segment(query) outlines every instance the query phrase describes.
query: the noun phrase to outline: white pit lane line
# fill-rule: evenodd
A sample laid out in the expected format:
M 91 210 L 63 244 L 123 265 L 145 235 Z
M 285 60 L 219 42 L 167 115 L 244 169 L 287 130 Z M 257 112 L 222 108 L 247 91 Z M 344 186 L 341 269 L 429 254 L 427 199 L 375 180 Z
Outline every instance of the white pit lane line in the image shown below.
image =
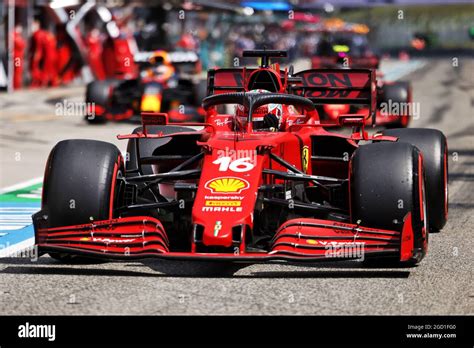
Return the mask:
M 410 74 L 426 65 L 426 61 L 420 60 L 411 60 L 409 61 L 390 61 L 382 62 L 381 67 L 381 71 L 384 73 L 383 80 L 388 81 L 395 81 L 400 79 L 405 76 Z

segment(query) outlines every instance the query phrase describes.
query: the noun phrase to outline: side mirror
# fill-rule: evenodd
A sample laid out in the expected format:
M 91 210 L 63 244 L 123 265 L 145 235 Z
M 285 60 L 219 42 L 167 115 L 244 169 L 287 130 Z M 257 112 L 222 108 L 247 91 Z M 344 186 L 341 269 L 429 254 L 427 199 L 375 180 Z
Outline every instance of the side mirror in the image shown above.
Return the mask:
M 294 67 L 292 63 L 289 67 L 288 74 L 289 76 L 293 76 L 294 72 Z
M 365 124 L 366 120 L 364 115 L 342 115 L 338 117 L 338 124 L 341 126 L 352 126 L 353 128 L 351 138 L 356 141 L 363 140 L 368 140 L 369 138 L 368 134 L 365 130 Z
M 168 123 L 168 114 L 166 113 L 143 112 L 142 112 L 141 115 L 142 126 L 143 128 L 143 132 L 146 136 L 147 132 L 147 128 L 145 127 L 152 125 L 167 125 Z
M 365 125 L 365 116 L 361 115 L 340 115 L 338 118 L 338 123 L 341 127 L 344 126 L 361 127 Z

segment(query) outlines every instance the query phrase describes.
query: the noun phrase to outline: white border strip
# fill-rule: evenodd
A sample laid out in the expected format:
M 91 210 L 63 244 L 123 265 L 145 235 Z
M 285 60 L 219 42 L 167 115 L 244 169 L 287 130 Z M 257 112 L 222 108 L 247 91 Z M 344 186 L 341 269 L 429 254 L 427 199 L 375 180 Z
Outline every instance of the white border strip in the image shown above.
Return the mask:
M 0 194 L 3 194 L 18 190 L 26 187 L 41 183 L 43 181 L 43 177 L 38 177 L 33 179 L 32 179 L 19 183 L 0 189 Z
M 35 241 L 34 237 L 22 241 L 14 244 L 5 248 L 0 248 L 0 258 L 4 257 L 8 257 L 10 255 L 16 255 L 20 253 L 26 249 L 30 248 L 34 246 Z M 43 177 L 38 177 L 0 189 L 0 194 L 3 194 L 18 190 L 26 187 L 41 183 L 43 181 Z
M 9 255 L 17 255 L 26 249 L 30 248 L 34 246 L 34 237 L 32 237 L 21 242 L 17 243 L 14 244 L 5 248 L 0 248 L 0 258 L 5 257 L 9 257 Z

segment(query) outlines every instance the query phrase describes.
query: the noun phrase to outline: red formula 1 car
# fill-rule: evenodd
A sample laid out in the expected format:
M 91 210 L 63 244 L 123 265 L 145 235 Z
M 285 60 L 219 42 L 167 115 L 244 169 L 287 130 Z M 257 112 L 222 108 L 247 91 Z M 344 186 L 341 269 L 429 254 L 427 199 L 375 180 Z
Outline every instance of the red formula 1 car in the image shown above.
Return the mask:
M 287 84 L 298 82 L 287 74 L 283 76 L 267 64 L 270 55 L 282 56 L 281 52 L 257 51 L 246 55 L 262 55 L 262 64 L 241 87 L 232 87 L 234 77 L 225 69 L 214 70 L 210 75 L 210 90 L 221 91 L 204 98 L 202 105 L 206 112 L 206 121 L 200 130 L 168 123 L 166 114 L 142 113 L 142 125 L 131 134 L 117 136 L 129 141 L 126 162 L 116 146 L 106 142 L 89 140 L 63 140 L 53 148 L 46 166 L 41 210 L 33 216 L 36 242 L 40 251 L 61 260 L 82 256 L 109 259 L 155 258 L 236 262 L 249 263 L 277 261 L 302 262 L 387 258 L 403 264 L 419 263 L 427 251 L 428 233 L 443 228 L 447 218 L 447 184 L 446 139 L 440 131 L 427 129 L 402 129 L 370 136 L 364 131 L 365 121 L 363 115 L 340 115 L 338 126 L 353 126 L 353 134 L 346 136 L 327 131 L 328 124 L 321 124 L 314 102 L 331 103 L 337 97 L 339 103 L 367 104 L 373 117 L 375 113 L 375 76 L 372 70 L 317 71 L 326 83 L 313 86 L 304 83 L 295 88 Z M 280 91 L 249 91 L 250 83 L 269 88 L 277 86 Z M 349 87 L 332 86 L 331 79 L 349 80 Z M 223 114 L 217 111 L 224 105 L 235 105 L 235 112 Z
M 335 19 L 321 24 L 317 31 L 321 33 L 321 37 L 317 45 L 316 51 L 311 60 L 312 69 L 343 68 L 379 69 L 380 59 L 370 46 L 367 36 L 369 29 L 366 25 L 360 24 L 348 23 Z M 377 125 L 390 128 L 407 127 L 413 113 L 412 92 L 410 83 L 406 81 L 385 81 L 383 73 L 379 70 L 377 72 L 378 88 Z M 363 114 L 367 114 L 367 110 L 349 110 L 350 106 L 346 104 L 334 104 L 324 106 L 324 113 L 321 114 L 322 118 L 335 121 L 340 114 L 357 112 Z

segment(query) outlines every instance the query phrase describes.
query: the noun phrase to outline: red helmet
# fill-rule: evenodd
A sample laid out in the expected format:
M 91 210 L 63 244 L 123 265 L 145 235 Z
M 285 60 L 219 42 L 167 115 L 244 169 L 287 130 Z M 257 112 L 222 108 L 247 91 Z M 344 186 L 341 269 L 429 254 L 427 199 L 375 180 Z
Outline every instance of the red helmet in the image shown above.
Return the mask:
M 283 108 L 282 104 L 267 104 L 262 106 L 261 106 L 254 110 L 253 115 L 253 121 L 262 121 L 264 116 L 268 114 L 273 114 L 281 121 L 283 114 Z M 248 117 L 247 116 L 247 112 L 246 108 L 242 105 L 237 105 L 235 110 L 236 116 L 244 118 Z M 255 89 L 257 90 L 252 90 L 246 93 L 254 93 L 259 94 L 266 93 L 270 93 L 269 91 L 261 89 Z

